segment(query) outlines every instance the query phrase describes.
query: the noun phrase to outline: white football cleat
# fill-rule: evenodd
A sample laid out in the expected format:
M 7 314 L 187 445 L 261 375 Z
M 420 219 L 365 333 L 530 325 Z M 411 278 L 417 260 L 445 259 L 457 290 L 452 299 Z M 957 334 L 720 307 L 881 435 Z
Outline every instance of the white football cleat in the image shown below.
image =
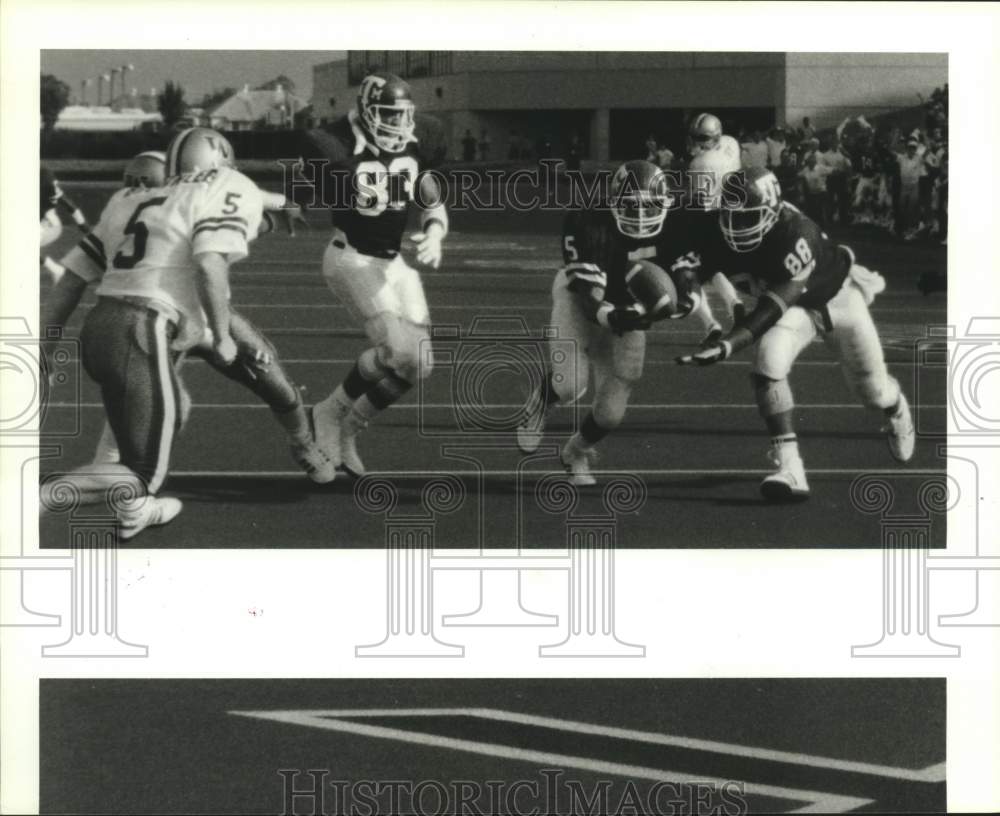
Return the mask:
M 331 396 L 326 399 L 314 405 L 310 411 L 310 417 L 316 443 L 319 448 L 336 469 L 340 464 L 340 442 L 342 421 L 351 408 L 342 405 Z
M 899 402 L 899 407 L 895 415 L 889 417 L 888 425 L 883 429 L 887 431 L 887 439 L 890 451 L 893 457 L 900 462 L 908 462 L 914 454 L 916 436 L 909 406 L 905 397 L 900 391 Z
M 145 496 L 133 502 L 131 507 L 126 508 L 118 512 L 119 530 L 119 535 L 122 540 L 131 539 L 148 527 L 167 524 L 181 512 L 183 506 L 181 501 L 172 497 L 159 497 Z
M 316 442 L 314 437 L 307 442 L 293 442 L 290 447 L 290 451 L 293 458 L 302 470 L 305 471 L 311 481 L 320 484 L 328 483 L 334 480 L 336 476 L 336 468 L 333 463 Z
M 581 445 L 578 434 L 574 434 L 562 449 L 560 458 L 570 477 L 569 482 L 576 486 L 590 486 L 596 484 L 596 479 L 592 473 L 590 465 L 597 457 L 597 451 L 592 448 L 585 448 Z
M 719 323 L 714 323 L 700 343 L 700 348 L 704 350 L 716 345 L 723 335 L 723 329 Z
M 365 467 L 358 453 L 356 445 L 358 432 L 366 427 L 367 423 L 359 422 L 351 415 L 341 429 L 339 457 L 341 469 L 351 477 L 358 478 L 365 474 Z
M 806 478 L 803 462 L 795 446 L 785 444 L 772 447 L 769 457 L 778 470 L 764 479 L 760 485 L 760 491 L 765 500 L 773 502 L 784 502 L 802 500 L 808 497 L 810 491 Z
M 527 411 L 516 429 L 516 438 L 519 449 L 526 454 L 534 453 L 540 445 L 544 436 L 546 417 L 541 398 L 537 392 L 532 396 L 532 405 Z

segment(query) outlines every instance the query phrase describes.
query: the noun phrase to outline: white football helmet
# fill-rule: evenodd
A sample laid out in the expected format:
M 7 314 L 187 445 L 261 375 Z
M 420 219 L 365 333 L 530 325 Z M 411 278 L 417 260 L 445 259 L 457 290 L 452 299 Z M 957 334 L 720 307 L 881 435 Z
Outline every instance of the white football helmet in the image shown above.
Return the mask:
M 166 174 L 168 178 L 182 174 L 235 166 L 235 154 L 231 145 L 221 133 L 209 128 L 196 127 L 183 130 L 171 140 L 166 153 Z
M 164 186 L 166 175 L 165 171 L 166 161 L 166 154 L 161 151 L 144 151 L 131 159 L 125 169 L 123 178 L 124 186 L 128 188 L 152 188 Z

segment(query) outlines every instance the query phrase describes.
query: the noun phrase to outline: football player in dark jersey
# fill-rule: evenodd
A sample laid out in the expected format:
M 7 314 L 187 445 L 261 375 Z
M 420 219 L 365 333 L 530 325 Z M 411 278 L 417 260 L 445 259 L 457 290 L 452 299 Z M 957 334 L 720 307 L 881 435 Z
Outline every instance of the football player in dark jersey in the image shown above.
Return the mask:
M 576 354 L 566 355 L 561 345 L 551 354 L 549 374 L 531 398 L 526 414 L 517 430 L 518 445 L 525 454 L 536 450 L 542 439 L 547 414 L 558 404 L 570 405 L 586 392 L 592 371 L 594 396 L 591 410 L 560 453 L 572 483 L 583 486 L 596 483 L 590 468 L 597 443 L 622 423 L 632 388 L 643 372 L 646 332 L 652 322 L 629 291 L 626 278 L 638 261 L 649 260 L 663 266 L 662 259 L 676 260 L 681 253 L 667 244 L 664 228 L 671 202 L 665 174 L 651 162 L 638 160 L 624 163 L 616 172 L 610 186 L 610 200 L 592 209 L 570 211 L 561 234 L 564 265 L 555 276 L 552 291 L 553 306 L 550 325 L 557 329 L 559 341 L 571 340 Z M 670 317 L 683 317 L 693 309 L 701 294 L 690 287 L 689 270 L 678 267 L 672 275 L 678 285 L 678 309 Z
M 867 308 L 886 283 L 880 275 L 856 264 L 851 249 L 834 243 L 812 220 L 781 199 L 780 188 L 772 172 L 756 168 L 741 175 L 719 217 L 719 240 L 707 242 L 700 257 L 708 270 L 723 269 L 737 286 L 758 297 L 757 306 L 712 348 L 676 360 L 683 364 L 709 365 L 723 360 L 751 345 L 757 344 L 752 376 L 757 404 L 771 436 L 771 457 L 777 470 L 762 481 L 761 490 L 765 498 L 776 501 L 807 497 L 809 489 L 793 426 L 793 397 L 787 378 L 798 355 L 819 334 L 838 357 L 849 385 L 866 406 L 880 410 L 886 419 L 890 452 L 904 463 L 914 455 L 915 434 L 908 404 L 898 382 L 888 373 L 878 333 Z
M 90 229 L 87 220 L 80 208 L 64 193 L 52 172 L 43 166 L 40 171 L 40 245 L 42 249 L 56 241 L 61 234 L 62 224 L 58 212 L 59 207 L 64 209 L 70 216 L 78 228 L 86 235 Z M 64 268 L 56 261 L 43 252 L 40 256 L 40 263 L 53 284 L 57 283 L 65 272 Z
M 429 312 L 419 274 L 405 262 L 400 250 L 411 202 L 416 202 L 421 211 L 421 231 L 411 237 L 417 243 L 416 262 L 437 269 L 442 257 L 442 243 L 448 231 L 448 217 L 439 182 L 432 173 L 426 173 L 442 155 L 440 131 L 433 120 L 416 117 L 409 85 L 394 74 L 375 73 L 362 80 L 355 109 L 328 127 L 306 133 L 304 168 L 316 161 L 313 184 L 319 186 L 332 212 L 333 234 L 323 257 L 323 275 L 329 287 L 363 328 L 370 343 L 345 378 L 328 397 L 314 407 L 314 421 L 319 445 L 340 468 L 355 476 L 365 472 L 356 447 L 356 435 L 380 412 L 401 398 L 417 380 L 429 376 L 432 363 L 429 345 Z

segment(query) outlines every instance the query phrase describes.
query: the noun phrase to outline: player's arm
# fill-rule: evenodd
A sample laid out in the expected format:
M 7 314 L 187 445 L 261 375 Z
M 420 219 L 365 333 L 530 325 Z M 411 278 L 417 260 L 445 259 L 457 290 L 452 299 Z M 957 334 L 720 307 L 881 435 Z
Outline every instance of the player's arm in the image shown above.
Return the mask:
M 230 332 L 229 287 L 229 262 L 224 254 L 217 252 L 203 252 L 196 257 L 196 279 L 202 306 L 206 314 L 213 339 L 213 352 L 223 364 L 229 365 L 236 359 L 237 349 Z
M 246 177 L 235 171 L 221 172 L 192 211 L 192 254 L 196 268 L 196 280 L 201 301 L 213 334 L 213 349 L 220 361 L 227 365 L 235 361 L 237 350 L 229 330 L 230 317 L 229 302 L 229 270 L 231 265 L 247 256 L 249 240 L 258 233 L 263 213 L 263 198 L 258 187 Z
M 56 184 L 55 188 L 57 192 L 56 203 L 57 208 L 62 208 L 71 218 L 76 225 L 82 232 L 86 233 L 90 231 L 90 227 L 84 214 L 77 204 Z
M 418 181 L 417 201 L 421 204 L 421 232 L 413 234 L 411 238 L 417 245 L 417 262 L 438 269 L 442 256 L 442 242 L 448 231 L 449 225 L 448 213 L 439 182 L 433 173 L 422 173 Z
M 619 334 L 629 331 L 649 329 L 651 322 L 645 314 L 634 308 L 616 306 L 604 300 L 607 284 L 607 273 L 597 264 L 589 260 L 588 245 L 585 233 L 576 230 L 572 215 L 563 236 L 563 251 L 564 265 L 561 271 L 567 278 L 567 287 L 574 297 L 583 315 L 590 321 Z
M 300 205 L 289 199 L 284 194 L 260 190 L 263 202 L 263 214 L 259 234 L 264 234 L 275 231 L 279 225 L 284 227 L 291 237 L 296 237 L 296 224 L 308 227 L 308 223 L 304 217 Z

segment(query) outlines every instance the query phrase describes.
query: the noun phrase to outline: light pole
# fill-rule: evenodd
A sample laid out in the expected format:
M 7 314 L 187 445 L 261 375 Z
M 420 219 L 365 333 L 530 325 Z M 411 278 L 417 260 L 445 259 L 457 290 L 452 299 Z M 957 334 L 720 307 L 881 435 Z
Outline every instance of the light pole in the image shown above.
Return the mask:
M 121 66 L 121 95 L 123 98 L 123 107 L 125 103 L 124 100 L 126 94 L 127 78 L 128 71 L 133 71 L 135 67 L 133 64 L 126 64 Z
M 115 99 L 114 95 L 115 83 L 115 76 L 120 72 L 120 68 L 114 67 L 110 69 L 111 80 L 109 92 L 109 106 L 113 106 Z

